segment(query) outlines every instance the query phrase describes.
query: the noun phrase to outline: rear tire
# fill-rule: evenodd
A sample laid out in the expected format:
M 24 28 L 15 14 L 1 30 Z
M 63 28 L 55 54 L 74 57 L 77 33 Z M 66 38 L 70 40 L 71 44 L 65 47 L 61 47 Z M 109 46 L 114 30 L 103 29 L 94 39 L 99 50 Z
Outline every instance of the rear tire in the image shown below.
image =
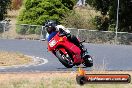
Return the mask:
M 72 60 L 68 54 L 68 57 L 66 57 L 66 56 L 62 51 L 58 50 L 56 52 L 56 56 L 63 65 L 67 68 L 72 68 L 73 67 L 73 63 Z
M 92 67 L 93 65 L 93 60 L 91 56 L 90 55 L 86 55 L 84 58 L 84 64 L 83 62 L 84 66 L 88 67 Z

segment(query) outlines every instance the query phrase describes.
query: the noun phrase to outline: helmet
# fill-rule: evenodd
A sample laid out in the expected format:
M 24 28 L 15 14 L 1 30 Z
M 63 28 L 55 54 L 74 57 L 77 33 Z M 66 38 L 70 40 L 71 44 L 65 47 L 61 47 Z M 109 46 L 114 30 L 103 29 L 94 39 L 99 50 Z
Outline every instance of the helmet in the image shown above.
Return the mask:
M 44 27 L 45 25 L 45 29 L 49 34 L 53 32 L 54 31 L 56 31 L 57 22 L 53 20 L 48 20 L 47 22 L 46 20 Z

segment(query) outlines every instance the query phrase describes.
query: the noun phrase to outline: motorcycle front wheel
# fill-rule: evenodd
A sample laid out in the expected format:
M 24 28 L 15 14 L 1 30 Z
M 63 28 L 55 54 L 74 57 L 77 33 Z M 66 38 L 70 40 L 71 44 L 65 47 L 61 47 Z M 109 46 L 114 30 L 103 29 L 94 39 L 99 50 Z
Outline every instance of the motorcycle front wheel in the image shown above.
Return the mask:
M 66 56 L 62 51 L 58 50 L 56 52 L 56 56 L 63 65 L 67 68 L 72 68 L 73 66 L 73 62 L 69 55 L 67 54 Z
M 83 62 L 84 66 L 88 67 L 92 67 L 93 65 L 93 59 L 90 55 L 86 55 L 84 58 L 84 64 Z

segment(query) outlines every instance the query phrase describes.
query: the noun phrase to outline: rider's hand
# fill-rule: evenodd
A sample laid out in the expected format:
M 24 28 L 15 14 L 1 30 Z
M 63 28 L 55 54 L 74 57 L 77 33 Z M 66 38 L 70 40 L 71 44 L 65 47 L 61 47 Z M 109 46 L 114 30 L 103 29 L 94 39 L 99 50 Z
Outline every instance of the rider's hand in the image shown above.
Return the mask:
M 66 36 L 67 33 L 61 28 L 59 28 L 59 32 L 60 32 L 59 36 Z

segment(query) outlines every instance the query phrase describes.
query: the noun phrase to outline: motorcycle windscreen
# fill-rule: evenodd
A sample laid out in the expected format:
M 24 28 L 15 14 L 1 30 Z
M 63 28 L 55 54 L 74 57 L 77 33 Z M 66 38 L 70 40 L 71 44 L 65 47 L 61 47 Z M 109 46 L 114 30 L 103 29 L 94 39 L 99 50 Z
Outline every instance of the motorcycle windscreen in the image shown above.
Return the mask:
M 48 39 L 48 43 L 58 32 L 56 31 L 54 32 L 53 32 L 50 34 L 49 35 L 47 41 Z

